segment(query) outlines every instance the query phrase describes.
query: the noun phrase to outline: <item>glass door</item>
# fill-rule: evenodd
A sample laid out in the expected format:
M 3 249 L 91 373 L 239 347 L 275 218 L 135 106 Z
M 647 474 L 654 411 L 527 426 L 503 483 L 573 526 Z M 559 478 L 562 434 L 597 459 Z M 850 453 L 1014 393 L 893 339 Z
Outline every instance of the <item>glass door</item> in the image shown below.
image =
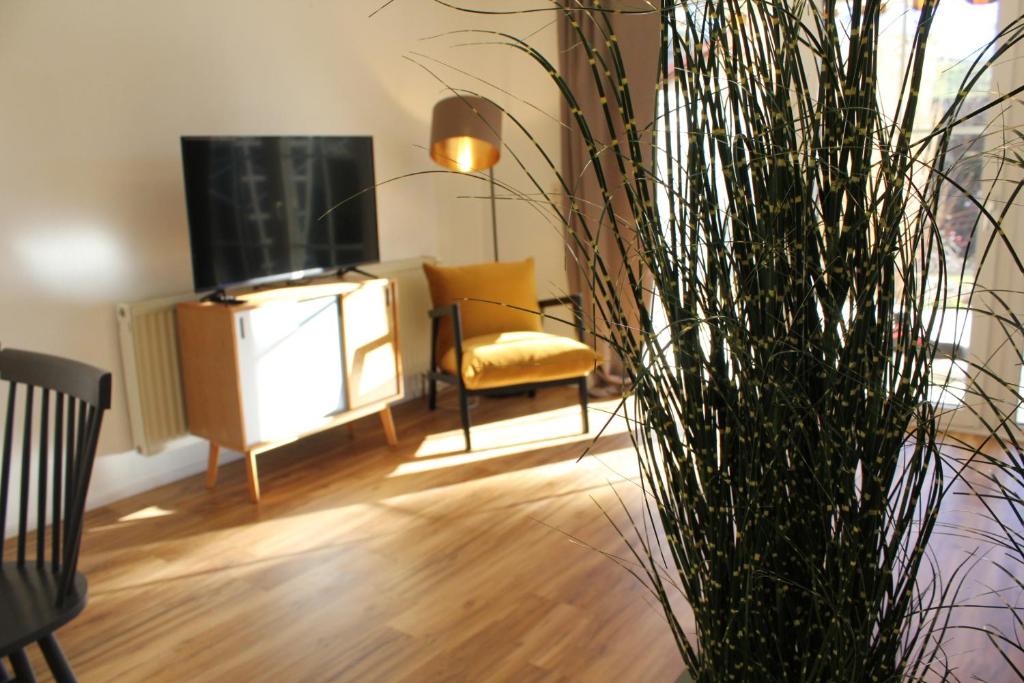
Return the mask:
M 1024 382 L 1020 359 L 1021 339 L 1006 323 L 1014 310 L 1020 312 L 1021 275 L 1014 265 L 1010 249 L 1020 252 L 1018 217 L 1011 210 L 1002 224 L 1007 240 L 995 234 L 979 203 L 996 216 L 1005 208 L 1009 182 L 992 182 L 1004 152 L 1015 144 L 1014 126 L 1020 104 L 997 107 L 960 123 L 941 162 L 949 175 L 933 211 L 943 251 L 928 262 L 930 282 L 939 282 L 942 269 L 945 274 L 942 302 L 930 340 L 938 352 L 932 375 L 931 400 L 945 409 L 952 430 L 982 431 L 982 421 L 991 425 L 1002 415 L 1024 416 L 1015 393 L 1001 383 Z M 976 59 L 991 55 L 985 48 L 1008 22 L 1022 13 L 1022 0 L 975 1 L 967 0 L 942 0 L 932 22 L 913 140 L 922 140 L 940 122 Z M 879 82 L 883 93 L 899 91 L 924 2 L 932 0 L 899 0 L 890 2 L 883 15 L 880 65 Z M 978 80 L 967 95 L 962 113 L 979 110 L 1019 80 L 1016 63 L 1020 57 L 1019 48 Z M 1011 181 L 1013 170 L 1004 166 L 1000 172 Z M 924 158 L 931 161 L 937 156 L 934 146 Z

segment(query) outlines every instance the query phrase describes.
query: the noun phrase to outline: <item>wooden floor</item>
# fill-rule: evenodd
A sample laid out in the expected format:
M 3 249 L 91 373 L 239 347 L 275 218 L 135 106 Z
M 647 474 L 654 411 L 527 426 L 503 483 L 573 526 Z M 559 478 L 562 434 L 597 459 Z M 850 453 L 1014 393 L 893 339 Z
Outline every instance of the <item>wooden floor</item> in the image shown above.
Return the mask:
M 241 461 L 222 466 L 217 490 L 206 491 L 202 474 L 89 513 L 80 567 L 90 580 L 90 603 L 83 615 L 57 633 L 82 683 L 188 681 L 342 681 L 377 682 L 494 681 L 673 682 L 683 667 L 661 613 L 635 578 L 600 553 L 622 554 L 623 544 L 601 510 L 623 521 L 619 497 L 635 511 L 640 503 L 634 456 L 622 422 L 612 422 L 587 459 L 576 460 L 591 439 L 580 435 L 574 389 L 541 391 L 536 398 L 483 399 L 474 410 L 474 453 L 464 453 L 453 396 L 444 395 L 435 414 L 417 400 L 395 410 L 400 446 L 387 448 L 376 416 L 357 423 L 352 437 L 344 427 L 261 457 L 262 504 L 250 505 Z M 936 566 L 950 569 L 975 552 L 971 576 L 963 585 L 961 601 L 983 606 L 958 610 L 953 623 L 971 627 L 994 625 L 1012 633 L 1009 613 L 985 606 L 1024 603 L 1000 565 L 1017 566 L 979 547 L 978 537 L 961 529 L 985 527 L 983 507 L 972 497 L 957 496 L 946 506 L 933 548 Z M 960 680 L 1017 681 L 982 632 L 957 628 L 946 647 Z M 591 423 L 597 431 L 614 402 L 592 404 Z M 46 671 L 36 647 L 29 651 L 38 673 Z
M 259 507 L 249 504 L 241 461 L 222 466 L 218 489 L 207 492 L 200 475 L 121 502 L 88 515 L 80 567 L 90 580 L 90 603 L 83 615 L 57 633 L 82 682 L 235 681 L 674 681 L 682 666 L 661 614 L 634 578 L 594 549 L 620 554 L 624 548 L 598 506 L 621 518 L 612 484 L 625 500 L 636 504 L 635 465 L 622 424 L 612 424 L 591 457 L 575 462 L 589 440 L 581 435 L 573 391 L 541 391 L 536 398 L 483 399 L 474 412 L 474 453 L 464 454 L 454 401 L 447 395 L 433 414 L 418 400 L 395 410 L 400 447 L 387 449 L 376 417 L 357 422 L 354 439 L 342 428 L 260 458 L 263 500 Z M 614 404 L 592 404 L 592 424 L 599 428 L 601 412 Z M 37 673 L 46 671 L 36 647 L 30 648 Z

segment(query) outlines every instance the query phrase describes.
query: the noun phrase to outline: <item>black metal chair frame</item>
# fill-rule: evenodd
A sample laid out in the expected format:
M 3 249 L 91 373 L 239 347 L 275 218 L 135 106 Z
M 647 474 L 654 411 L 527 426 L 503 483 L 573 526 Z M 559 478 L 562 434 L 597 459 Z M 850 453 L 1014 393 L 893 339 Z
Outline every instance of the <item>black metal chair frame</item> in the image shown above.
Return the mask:
M 437 381 L 453 384 L 457 387 L 461 419 L 465 442 L 465 451 L 471 451 L 470 420 L 468 398 L 475 395 L 499 396 L 526 393 L 532 395 L 536 390 L 556 386 L 577 385 L 582 415 L 582 433 L 589 433 L 587 376 L 566 378 L 552 381 L 517 384 L 495 388 L 467 389 L 461 372 L 463 357 L 463 343 L 461 314 L 459 304 L 455 303 L 432 309 L 428 314 L 431 320 L 431 361 L 428 375 L 428 404 L 430 410 L 436 410 Z M 443 371 L 440 367 L 437 352 L 437 342 L 441 320 L 448 316 L 452 318 L 456 366 L 460 371 L 457 375 Z M 558 306 L 569 306 L 573 312 L 576 334 L 579 341 L 584 342 L 584 326 L 582 300 L 578 293 L 567 296 L 543 300 L 538 303 L 541 314 L 547 308 Z
M 66 683 L 76 679 L 53 633 L 84 610 L 87 598 L 87 582 L 77 568 L 83 525 L 85 501 L 103 415 L 110 406 L 111 373 L 64 358 L 5 348 L 0 351 L 0 378 L 9 384 L 0 471 L 0 612 L 0 682 L 11 679 L 1 660 L 9 657 L 17 682 L 26 683 L 36 680 L 24 648 L 36 641 L 56 681 Z M 11 491 L 15 415 L 20 393 L 24 396 L 17 523 L 17 537 L 14 561 L 4 560 L 5 532 Z M 36 529 L 34 543 L 29 543 L 29 495 L 35 483 Z

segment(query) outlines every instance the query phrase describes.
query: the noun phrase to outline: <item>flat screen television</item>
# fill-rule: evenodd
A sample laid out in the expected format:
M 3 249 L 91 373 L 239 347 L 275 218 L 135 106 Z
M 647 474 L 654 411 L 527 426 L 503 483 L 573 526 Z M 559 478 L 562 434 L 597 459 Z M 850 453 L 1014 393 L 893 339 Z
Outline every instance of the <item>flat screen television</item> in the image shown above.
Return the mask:
M 195 291 L 215 290 L 286 280 L 379 260 L 372 137 L 182 137 L 181 145 Z

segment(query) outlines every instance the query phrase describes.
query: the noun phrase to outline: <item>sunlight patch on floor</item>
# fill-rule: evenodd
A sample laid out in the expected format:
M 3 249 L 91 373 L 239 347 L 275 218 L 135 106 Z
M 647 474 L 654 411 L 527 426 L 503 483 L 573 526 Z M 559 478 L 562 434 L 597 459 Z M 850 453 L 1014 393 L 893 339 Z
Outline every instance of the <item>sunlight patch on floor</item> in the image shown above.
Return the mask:
M 123 516 L 119 518 L 118 522 L 130 522 L 168 516 L 174 514 L 174 510 L 163 509 L 159 506 L 153 505 Z
M 163 508 L 156 505 L 152 505 L 121 516 L 114 523 L 101 525 L 91 525 L 86 529 L 86 533 L 93 533 L 114 530 L 119 528 L 121 524 L 131 523 L 154 519 L 174 515 L 176 511 Z
M 414 454 L 416 460 L 402 463 L 388 477 L 395 477 L 462 465 L 558 446 L 578 444 L 581 455 L 587 444 L 594 439 L 607 419 L 607 414 L 614 406 L 591 413 L 591 431 L 587 434 L 580 433 L 580 412 L 578 407 L 569 407 L 482 424 L 472 427 L 473 452 L 465 452 L 463 434 L 461 428 L 428 435 Z M 603 431 L 602 438 L 625 433 L 626 427 L 624 420 L 616 419 Z
M 593 435 L 579 435 L 570 437 L 554 438 L 503 447 L 479 448 L 475 446 L 472 452 L 441 456 L 423 460 L 415 460 L 403 463 L 387 476 L 394 477 L 420 473 L 493 459 L 539 449 L 575 443 L 579 444 L 581 454 Z M 428 441 L 424 441 L 424 446 L 428 446 L 428 452 L 435 450 L 431 447 L 437 444 L 441 451 L 447 453 L 458 449 L 463 442 L 461 432 L 436 434 Z

